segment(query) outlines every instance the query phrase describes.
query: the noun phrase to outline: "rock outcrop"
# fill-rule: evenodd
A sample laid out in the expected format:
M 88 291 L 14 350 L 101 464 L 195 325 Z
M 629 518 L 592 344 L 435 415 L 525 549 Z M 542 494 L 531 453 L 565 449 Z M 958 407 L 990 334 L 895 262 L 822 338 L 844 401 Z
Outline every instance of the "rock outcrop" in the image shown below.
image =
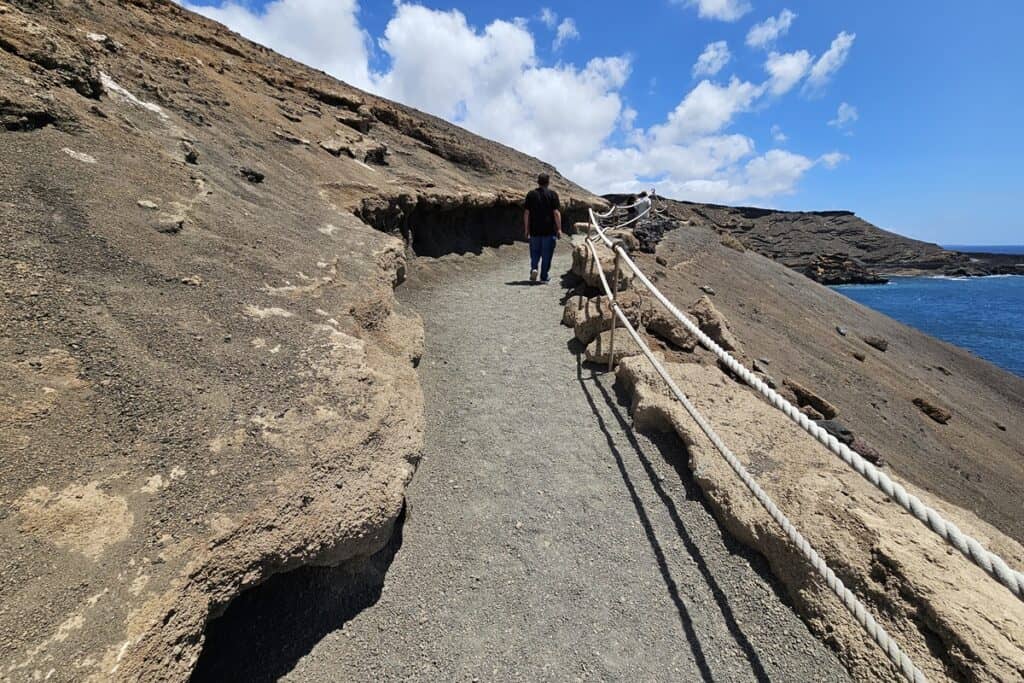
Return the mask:
M 896 513 L 888 498 L 827 451 L 775 409 L 710 365 L 668 363 L 666 368 L 741 461 L 825 559 L 866 604 L 931 680 L 1014 680 L 1021 675 L 1024 656 L 1024 604 L 909 515 Z M 759 505 L 683 407 L 672 398 L 646 358 L 625 356 L 618 365 L 618 379 L 632 394 L 632 413 L 638 426 L 675 431 L 686 445 L 690 468 L 719 519 L 733 535 L 765 556 L 814 633 L 834 646 L 857 681 L 903 680 L 766 511 Z M 943 504 L 943 509 L 961 528 L 985 540 L 1015 566 L 1024 565 L 1024 548 L 966 510 Z M 934 506 L 938 501 L 917 489 L 914 493 Z
M 545 170 L 570 209 L 601 203 L 538 161 L 419 112 L 376 98 L 259 47 L 167 0 L 120 2 L 18 2 L 0 3 L 0 393 L 0 638 L 0 679 L 186 681 L 203 645 L 204 628 L 236 595 L 278 573 L 304 565 L 365 561 L 389 539 L 419 453 L 424 419 L 415 365 L 424 335 L 418 317 L 400 308 L 391 291 L 405 278 L 407 256 L 419 249 L 438 253 L 515 239 L 521 196 Z M 446 230 L 454 222 L 468 226 L 458 239 Z
M 790 267 L 824 284 L 871 284 L 885 282 L 888 275 L 931 273 L 963 275 L 1024 274 L 1024 257 L 1011 255 L 963 253 L 947 250 L 937 245 L 912 239 L 880 228 L 848 211 L 791 212 L 749 207 L 735 207 L 660 199 L 665 212 L 654 219 L 651 229 L 642 223 L 635 229 L 645 251 L 662 240 L 665 234 L 682 226 L 706 226 L 737 240 L 725 244 L 732 248 L 748 248 Z M 622 201 L 623 195 L 605 195 L 612 202 Z

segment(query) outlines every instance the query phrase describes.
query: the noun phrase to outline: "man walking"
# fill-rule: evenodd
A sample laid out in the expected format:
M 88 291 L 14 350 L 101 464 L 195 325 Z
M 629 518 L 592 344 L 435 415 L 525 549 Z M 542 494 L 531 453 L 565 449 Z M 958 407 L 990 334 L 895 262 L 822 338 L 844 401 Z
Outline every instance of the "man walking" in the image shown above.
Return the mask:
M 538 187 L 528 193 L 525 200 L 524 231 L 530 245 L 531 268 L 530 281 L 535 283 L 538 278 L 538 265 L 541 283 L 549 282 L 549 271 L 557 240 L 562 236 L 560 207 L 558 194 L 549 189 L 550 178 L 548 174 L 542 172 L 537 179 Z

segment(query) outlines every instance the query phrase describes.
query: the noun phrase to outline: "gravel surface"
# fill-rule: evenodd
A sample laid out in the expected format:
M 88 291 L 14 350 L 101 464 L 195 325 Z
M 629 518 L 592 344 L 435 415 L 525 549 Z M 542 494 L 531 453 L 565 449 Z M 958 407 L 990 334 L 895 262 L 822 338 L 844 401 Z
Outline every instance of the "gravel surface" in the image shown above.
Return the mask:
M 520 245 L 475 257 L 419 261 L 399 297 L 424 315 L 427 347 L 420 369 L 427 405 L 426 453 L 410 488 L 401 544 L 379 588 L 339 610 L 338 623 L 320 634 L 309 652 L 289 665 L 288 681 L 366 680 L 848 680 L 841 665 L 780 599 L 761 559 L 748 556 L 721 532 L 689 479 L 683 447 L 674 435 L 635 435 L 609 375 L 584 365 L 568 341 L 572 333 L 560 325 L 562 290 L 555 285 L 528 285 L 524 247 Z M 556 256 L 555 273 L 567 270 L 569 251 L 564 243 Z

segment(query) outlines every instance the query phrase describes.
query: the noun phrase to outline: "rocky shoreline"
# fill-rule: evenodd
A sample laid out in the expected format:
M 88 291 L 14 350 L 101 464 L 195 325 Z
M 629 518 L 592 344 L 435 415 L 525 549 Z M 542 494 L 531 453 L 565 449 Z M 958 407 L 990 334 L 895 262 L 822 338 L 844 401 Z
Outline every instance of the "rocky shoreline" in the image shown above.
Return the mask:
M 659 227 L 648 241 L 656 244 L 671 227 L 664 221 L 667 216 L 685 225 L 702 225 L 732 236 L 746 247 L 786 265 L 823 284 L 881 284 L 892 276 L 917 276 L 936 275 L 973 277 L 1009 274 L 1024 274 L 1024 255 L 969 253 L 948 250 L 938 245 L 908 238 L 880 228 L 848 211 L 823 211 L 797 212 L 747 207 L 734 207 L 661 198 L 665 214 L 653 220 Z M 623 203 L 629 195 L 611 194 L 603 196 L 613 203 Z

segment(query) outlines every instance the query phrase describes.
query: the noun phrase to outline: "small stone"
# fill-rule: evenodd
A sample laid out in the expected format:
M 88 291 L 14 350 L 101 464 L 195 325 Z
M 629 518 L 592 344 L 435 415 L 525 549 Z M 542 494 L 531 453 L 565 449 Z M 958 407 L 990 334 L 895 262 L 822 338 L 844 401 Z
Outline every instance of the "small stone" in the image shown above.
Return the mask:
M 867 336 L 863 337 L 863 341 L 870 346 L 882 352 L 886 351 L 888 347 L 888 340 L 878 336 Z
M 184 158 L 187 164 L 197 165 L 199 156 L 197 151 L 190 143 L 183 143 L 183 147 L 185 155 Z
M 847 336 L 847 332 L 846 328 L 839 326 L 835 327 L 837 333 L 842 336 Z
M 866 356 L 863 352 L 855 351 L 853 353 L 852 351 L 852 356 L 857 360 L 863 362 L 866 360 Z
M 713 296 L 717 293 L 715 291 L 711 286 L 707 285 L 703 285 L 699 287 L 704 293 Z
M 223 340 L 225 343 L 233 341 L 232 340 L 232 335 L 228 334 L 223 336 Z
M 201 276 L 195 275 L 190 276 L 185 276 L 180 279 L 181 284 L 198 287 L 202 285 L 204 281 Z
M 757 359 L 757 362 L 761 363 L 763 365 L 770 365 L 770 360 L 767 358 L 762 357 Z
M 159 209 L 159 205 L 151 200 L 141 199 L 136 202 L 139 206 L 146 209 L 155 210 Z
M 656 256 L 656 261 L 659 265 L 667 267 L 668 265 L 668 260 L 661 256 Z
M 265 178 L 265 174 L 248 167 L 241 167 L 239 170 L 240 174 L 248 181 L 254 184 L 258 184 L 263 182 Z

